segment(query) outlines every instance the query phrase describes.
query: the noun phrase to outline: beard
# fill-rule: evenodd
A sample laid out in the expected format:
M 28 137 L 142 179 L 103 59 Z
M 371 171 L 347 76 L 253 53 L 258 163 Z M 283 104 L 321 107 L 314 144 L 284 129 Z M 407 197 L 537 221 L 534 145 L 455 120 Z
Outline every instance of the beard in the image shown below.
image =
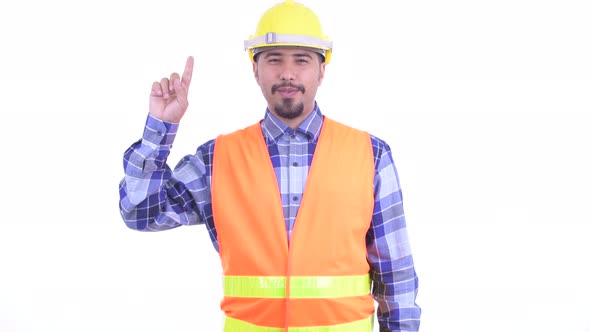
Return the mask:
M 294 119 L 300 116 L 304 110 L 304 106 L 303 102 L 296 104 L 295 105 L 293 99 L 289 98 L 284 98 L 282 104 L 275 104 L 274 109 L 277 115 L 283 118 L 288 119 Z M 289 87 L 296 88 L 303 94 L 305 94 L 305 87 L 302 85 L 297 85 L 290 83 L 283 83 L 281 84 L 273 85 L 271 88 L 271 93 L 274 95 L 279 88 L 284 87 Z
M 282 104 L 276 104 L 274 107 L 276 114 L 281 117 L 287 119 L 294 119 L 298 117 L 303 113 L 304 107 L 303 101 L 295 105 L 292 98 L 288 98 L 284 99 Z

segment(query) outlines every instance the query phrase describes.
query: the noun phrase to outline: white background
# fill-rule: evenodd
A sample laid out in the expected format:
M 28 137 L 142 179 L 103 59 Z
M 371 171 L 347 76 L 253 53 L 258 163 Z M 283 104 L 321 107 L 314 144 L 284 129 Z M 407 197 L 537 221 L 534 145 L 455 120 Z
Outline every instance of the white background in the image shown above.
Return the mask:
M 418 302 L 423 309 L 422 331 L 590 331 L 589 241 L 590 203 L 590 119 L 590 12 L 587 0 L 535 1 L 310 1 L 305 2 L 320 16 L 326 34 L 334 40 L 334 55 L 317 99 L 324 114 L 377 135 L 391 144 L 404 192 L 408 227 L 420 284 Z M 0 332 L 43 331 L 221 331 L 219 263 L 204 226 L 150 234 L 127 230 L 118 213 L 118 184 L 123 175 L 122 154 L 142 134 L 151 82 L 183 68 L 188 54 L 196 58 L 189 110 L 181 125 L 170 161 L 171 166 L 209 138 L 253 123 L 263 115 L 265 103 L 256 84 L 242 43 L 255 29 L 259 16 L 276 1 L 71 1 L 5 1 L 0 6 L 0 54 L 2 214 L 0 220 Z

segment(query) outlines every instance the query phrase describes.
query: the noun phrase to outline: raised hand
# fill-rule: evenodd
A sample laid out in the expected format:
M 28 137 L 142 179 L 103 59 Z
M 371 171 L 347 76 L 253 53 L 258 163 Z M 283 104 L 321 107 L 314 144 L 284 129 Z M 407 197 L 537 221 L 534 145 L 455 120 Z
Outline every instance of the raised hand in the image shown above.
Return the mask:
M 190 55 L 187 59 L 184 71 L 181 79 L 179 75 L 175 72 L 168 78 L 164 77 L 158 83 L 157 81 L 152 84 L 152 88 L 150 96 L 149 113 L 153 116 L 163 121 L 177 123 L 180 121 L 188 107 L 188 92 L 192 77 L 194 58 Z

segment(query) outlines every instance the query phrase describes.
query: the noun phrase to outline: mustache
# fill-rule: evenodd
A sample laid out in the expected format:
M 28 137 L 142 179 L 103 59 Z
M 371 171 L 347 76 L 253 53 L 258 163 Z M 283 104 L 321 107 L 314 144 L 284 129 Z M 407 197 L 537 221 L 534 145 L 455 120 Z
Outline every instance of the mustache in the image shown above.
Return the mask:
M 305 93 L 305 87 L 302 85 L 296 85 L 292 83 L 286 82 L 288 83 L 284 83 L 272 85 L 271 89 L 271 93 L 274 94 L 279 88 L 288 87 L 294 88 L 297 89 L 303 93 Z

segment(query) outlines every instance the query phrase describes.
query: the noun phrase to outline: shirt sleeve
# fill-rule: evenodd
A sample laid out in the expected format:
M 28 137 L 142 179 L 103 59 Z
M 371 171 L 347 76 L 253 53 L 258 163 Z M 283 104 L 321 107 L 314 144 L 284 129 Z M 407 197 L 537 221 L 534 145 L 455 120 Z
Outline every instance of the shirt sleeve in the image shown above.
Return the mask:
M 132 229 L 142 231 L 160 231 L 175 228 L 179 226 L 200 224 L 213 221 L 210 211 L 211 202 L 210 185 L 211 160 L 214 140 L 210 141 L 199 147 L 194 155 L 186 155 L 173 170 L 168 166 L 167 161 L 179 124 L 164 122 L 148 115 L 142 138 L 129 147 L 125 152 L 123 160 L 124 176 L 119 185 L 119 192 L 120 196 L 119 205 L 121 215 L 126 225 Z
M 409 242 L 403 205 L 403 199 L 397 172 L 390 148 L 387 144 L 378 138 L 372 137 L 373 148 L 375 161 L 375 175 L 374 186 L 375 204 L 371 226 L 367 234 L 367 249 L 368 261 L 371 267 L 371 276 L 373 283 L 373 296 L 378 304 L 377 316 L 381 331 L 397 331 L 402 332 L 419 330 L 421 314 L 421 308 L 415 303 L 418 289 L 418 278 L 415 270 Z

